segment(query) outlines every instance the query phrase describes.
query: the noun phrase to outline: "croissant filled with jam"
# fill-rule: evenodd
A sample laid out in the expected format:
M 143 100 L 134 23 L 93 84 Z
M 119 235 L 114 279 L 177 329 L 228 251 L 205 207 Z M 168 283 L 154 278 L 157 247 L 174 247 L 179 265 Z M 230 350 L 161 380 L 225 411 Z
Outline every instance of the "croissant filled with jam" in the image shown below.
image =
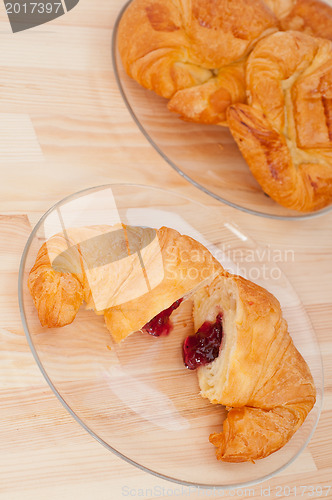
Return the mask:
M 221 432 L 211 435 L 210 440 L 216 447 L 218 459 L 229 462 L 253 461 L 266 457 L 284 446 L 304 421 L 315 402 L 315 386 L 308 366 L 294 345 L 277 299 L 264 289 L 240 277 L 228 274 L 206 248 L 192 238 L 167 227 L 156 229 L 119 224 L 112 226 L 95 226 L 71 229 L 51 237 L 40 249 L 28 279 L 28 285 L 42 325 L 48 327 L 62 327 L 72 322 L 84 300 L 87 307 L 104 316 L 106 325 L 115 341 L 120 342 L 138 329 L 156 336 L 169 334 L 172 328 L 171 314 L 190 296 L 194 302 L 193 319 L 196 333 L 185 340 L 183 347 L 184 364 L 191 369 L 196 369 L 202 396 L 209 399 L 211 403 L 227 406 L 228 413 Z
M 193 314 L 196 334 L 187 338 L 184 344 L 184 359 L 187 366 L 192 369 L 197 368 L 198 378 L 202 396 L 209 399 L 211 403 L 225 405 L 229 411 L 221 432 L 210 435 L 210 442 L 216 446 L 217 459 L 229 462 L 239 462 L 252 461 L 266 457 L 284 446 L 302 424 L 315 402 L 315 386 L 308 366 L 294 345 L 277 299 L 266 290 L 241 277 L 223 273 L 195 294 Z

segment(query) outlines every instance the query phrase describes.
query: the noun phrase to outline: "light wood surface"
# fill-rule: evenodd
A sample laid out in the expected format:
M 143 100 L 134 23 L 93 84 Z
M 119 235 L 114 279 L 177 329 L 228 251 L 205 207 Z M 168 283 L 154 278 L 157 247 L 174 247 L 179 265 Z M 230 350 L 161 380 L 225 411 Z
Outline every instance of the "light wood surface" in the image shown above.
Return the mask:
M 31 230 L 41 215 L 57 201 L 70 193 L 92 186 L 115 182 L 134 182 L 164 187 L 207 204 L 217 205 L 215 201 L 199 192 L 171 169 L 153 149 L 135 125 L 120 96 L 112 70 L 110 54 L 111 35 L 116 12 L 111 0 L 81 0 L 78 6 L 66 15 L 53 22 L 26 32 L 12 34 L 2 2 L 0 6 L 0 121 L 0 410 L 0 500 L 53 499 L 105 500 L 127 498 L 221 498 L 222 493 L 215 491 L 194 491 L 154 477 L 128 464 L 100 445 L 70 416 L 53 394 L 36 365 L 25 338 L 18 308 L 17 285 L 20 257 Z M 260 244 L 284 251 L 294 249 L 294 259 L 282 263 L 282 267 L 303 303 L 315 329 L 321 349 L 324 364 L 325 390 L 323 410 L 318 426 L 308 447 L 284 472 L 260 485 L 252 487 L 250 498 L 260 498 L 264 495 L 274 498 L 293 497 L 314 498 L 320 496 L 319 486 L 323 487 L 322 497 L 332 498 L 332 267 L 332 213 L 309 221 L 279 221 L 252 216 L 224 206 L 224 214 Z M 231 496 L 230 492 L 223 492 L 224 497 Z

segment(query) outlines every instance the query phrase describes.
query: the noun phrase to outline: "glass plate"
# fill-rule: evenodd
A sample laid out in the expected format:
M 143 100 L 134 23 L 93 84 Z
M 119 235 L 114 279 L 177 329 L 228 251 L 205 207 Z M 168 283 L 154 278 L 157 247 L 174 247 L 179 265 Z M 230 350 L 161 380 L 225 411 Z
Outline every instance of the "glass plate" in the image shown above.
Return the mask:
M 219 126 L 204 125 L 184 122 L 178 116 L 167 109 L 167 100 L 158 96 L 153 92 L 145 89 L 127 75 L 122 65 L 117 48 L 117 31 L 122 14 L 129 4 L 121 0 L 113 0 L 118 4 L 119 14 L 114 27 L 112 46 L 112 58 L 115 75 L 122 97 L 136 123 L 145 136 L 157 151 L 178 173 L 195 186 L 216 199 L 242 211 L 262 216 L 278 219 L 304 219 L 321 215 L 332 210 L 332 206 L 316 212 L 308 213 L 303 213 L 282 207 L 264 194 L 261 188 L 252 175 L 236 144 L 227 128 Z
M 89 189 L 73 195 L 58 203 L 44 215 L 33 230 L 23 253 L 19 278 L 19 296 L 21 315 L 27 338 L 38 365 L 56 395 L 66 408 L 87 431 L 110 450 L 131 463 L 160 477 L 184 484 L 223 488 L 248 485 L 267 479 L 286 467 L 306 447 L 318 420 L 322 404 L 323 382 L 321 356 L 315 335 L 302 303 L 275 261 L 283 260 L 268 247 L 260 247 L 238 227 L 224 216 L 222 206 L 206 207 L 187 198 L 156 188 L 133 185 L 110 185 Z M 254 464 L 226 464 L 216 460 L 214 447 L 207 441 L 211 432 L 220 431 L 225 412 L 222 406 L 212 404 L 200 397 L 196 373 L 185 369 L 182 359 L 182 341 L 192 330 L 190 302 L 184 302 L 174 314 L 175 328 L 169 336 L 157 338 L 137 332 L 118 345 L 113 343 L 101 317 L 82 307 L 73 324 L 59 329 L 41 328 L 27 285 L 28 274 L 34 263 L 39 248 L 50 236 L 66 228 L 98 224 L 113 224 L 120 221 L 126 224 L 159 227 L 165 225 L 191 236 L 208 247 L 227 269 L 240 274 L 263 286 L 276 295 L 282 305 L 294 342 L 310 366 L 318 391 L 316 404 L 303 425 L 286 446 L 269 457 Z

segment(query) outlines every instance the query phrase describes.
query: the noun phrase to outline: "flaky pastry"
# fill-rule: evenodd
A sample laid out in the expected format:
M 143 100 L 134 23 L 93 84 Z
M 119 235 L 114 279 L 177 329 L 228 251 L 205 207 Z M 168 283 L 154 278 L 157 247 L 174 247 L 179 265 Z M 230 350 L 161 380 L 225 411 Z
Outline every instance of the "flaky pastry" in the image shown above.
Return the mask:
M 237 104 L 230 106 L 227 113 L 230 130 L 253 174 L 267 195 L 285 207 L 305 212 L 318 210 L 332 203 L 332 42 L 293 31 L 275 33 L 259 42 L 252 52 L 248 59 L 246 75 L 248 99 L 248 104 Z
M 246 57 L 256 42 L 262 37 L 276 30 L 278 22 L 272 11 L 260 0 L 239 0 L 232 2 L 225 0 L 133 0 L 124 13 L 119 25 L 118 36 L 118 47 L 123 64 L 127 73 L 144 87 L 170 100 L 168 106 L 170 110 L 179 114 L 184 120 L 205 123 L 225 124 L 226 120 L 225 112 L 230 103 L 245 101 L 244 66 Z
M 264 0 L 265 2 L 277 16 L 280 22 L 280 26 L 282 30 L 287 31 L 292 30 L 304 32 L 313 36 L 326 38 L 332 40 L 332 7 L 320 0 Z
M 36 306 L 41 324 L 48 327 L 62 327 L 73 321 L 84 300 L 88 308 L 105 317 L 106 325 L 117 343 L 132 333 L 143 328 L 150 320 L 198 287 L 223 269 L 204 246 L 188 236 L 182 235 L 175 230 L 166 227 L 156 230 L 152 228 L 128 226 L 121 224 L 111 226 L 95 226 L 69 229 L 64 232 L 51 237 L 39 250 L 35 264 L 29 273 L 28 286 Z M 166 313 L 170 315 L 175 306 Z
M 202 396 L 209 399 L 212 403 L 225 405 L 229 411 L 227 417 L 223 424 L 223 431 L 210 435 L 210 440 L 216 447 L 217 459 L 229 462 L 253 461 L 266 457 L 284 446 L 304 421 L 315 402 L 316 391 L 308 366 L 294 345 L 277 299 L 263 288 L 241 277 L 224 273 L 215 278 L 211 284 L 196 292 L 194 299 L 194 322 L 196 331 L 206 322 L 214 323 L 217 316 L 222 317 L 223 333 L 219 355 L 214 361 L 198 368 L 198 378 Z

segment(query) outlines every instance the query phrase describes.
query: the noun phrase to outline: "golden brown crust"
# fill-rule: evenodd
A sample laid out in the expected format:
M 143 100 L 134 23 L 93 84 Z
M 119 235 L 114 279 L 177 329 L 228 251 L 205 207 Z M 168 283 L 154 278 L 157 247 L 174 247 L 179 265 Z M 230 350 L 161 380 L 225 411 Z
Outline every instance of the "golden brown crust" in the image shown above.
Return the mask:
M 185 0 L 181 1 L 163 0 L 133 0 L 125 12 L 119 25 L 118 38 L 118 45 L 121 58 L 127 73 L 144 87 L 154 91 L 163 97 L 170 99 L 169 108 L 186 120 L 207 123 L 226 123 L 225 111 L 228 104 L 245 101 L 245 88 L 242 67 L 233 68 L 232 64 L 246 57 L 258 39 L 277 28 L 277 19 L 261 0 L 239 0 L 232 2 L 225 0 Z M 217 104 L 220 97 L 221 103 Z
M 31 270 L 29 276 L 28 284 L 30 292 L 33 298 L 38 314 L 42 326 L 55 327 L 61 327 L 71 323 L 74 319 L 83 301 L 84 296 L 82 283 L 77 275 L 56 271 L 52 267 L 50 261 L 46 242 L 44 243 L 38 253 L 35 264 Z
M 267 4 L 280 20 L 280 26 L 282 30 L 287 31 L 292 30 L 299 31 L 318 37 L 320 37 L 332 40 L 332 10 L 331 6 L 319 0 L 265 0 L 266 5 Z
M 230 106 L 227 113 L 229 127 L 254 176 L 268 195 L 283 206 L 305 212 L 318 210 L 332 203 L 332 42 L 296 32 L 278 32 L 259 42 L 248 59 L 246 76 L 249 105 L 237 104 Z
M 36 262 L 29 275 L 28 285 L 43 326 L 54 327 L 65 326 L 73 321 L 83 301 L 98 314 L 104 314 L 106 323 L 114 339 L 118 342 L 141 328 L 157 314 L 194 289 L 216 273 L 223 271 L 221 266 L 205 247 L 190 237 L 182 235 L 173 229 L 163 227 L 159 230 L 118 224 L 114 226 L 96 226 L 69 229 L 63 234 L 55 235 L 44 244 L 37 255 Z
M 276 298 L 264 289 L 238 276 L 224 275 L 216 278 L 204 291 L 198 292 L 195 301 L 194 317 L 199 316 L 199 324 L 204 318 L 199 311 L 204 308 L 204 314 L 216 314 L 219 307 L 223 314 L 223 325 L 224 329 L 221 353 L 215 361 L 199 369 L 198 374 L 202 396 L 209 398 L 212 403 L 222 404 L 231 408 L 223 425 L 223 432 L 211 435 L 210 441 L 217 447 L 217 455 L 220 460 L 235 462 L 250 461 L 266 457 L 284 445 L 302 424 L 315 402 L 315 388 L 310 371 L 305 361 L 295 347 L 289 334 L 286 321 L 283 319 L 280 305 Z M 208 305 L 212 308 L 207 312 Z

